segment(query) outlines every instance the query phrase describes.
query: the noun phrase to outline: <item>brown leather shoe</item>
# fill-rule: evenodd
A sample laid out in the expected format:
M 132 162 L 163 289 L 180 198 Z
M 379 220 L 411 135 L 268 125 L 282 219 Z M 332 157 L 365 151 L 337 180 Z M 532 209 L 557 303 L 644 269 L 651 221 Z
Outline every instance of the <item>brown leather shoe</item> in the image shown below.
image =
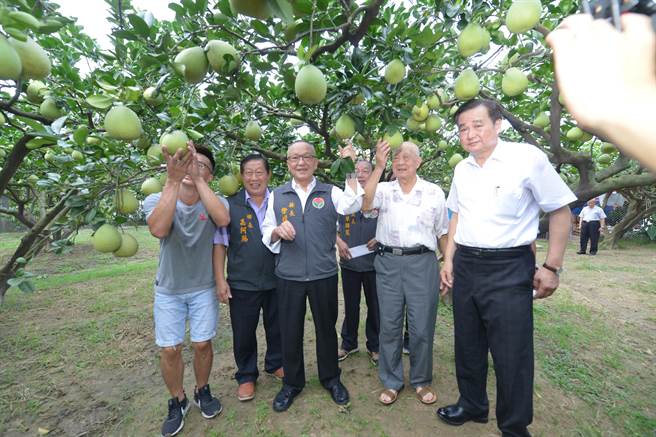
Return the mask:
M 282 380 L 284 376 L 284 369 L 281 367 L 276 370 L 276 371 L 267 374 L 277 379 Z
M 255 382 L 245 382 L 247 383 L 240 384 L 238 388 L 238 397 L 239 401 L 245 401 L 252 400 L 255 396 Z

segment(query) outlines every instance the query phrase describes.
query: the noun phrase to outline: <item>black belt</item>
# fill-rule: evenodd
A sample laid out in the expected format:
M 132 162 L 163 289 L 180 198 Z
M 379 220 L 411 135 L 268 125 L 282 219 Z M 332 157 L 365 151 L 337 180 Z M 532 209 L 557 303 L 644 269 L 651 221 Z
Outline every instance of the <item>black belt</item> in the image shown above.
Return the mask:
M 521 246 L 506 248 L 483 248 L 473 247 L 456 244 L 457 250 L 464 254 L 480 257 L 492 257 L 515 256 L 526 252 L 531 250 L 531 245 L 525 245 Z
M 383 255 L 384 252 L 391 253 L 396 256 L 424 254 L 425 253 L 432 252 L 434 251 L 425 246 L 408 247 L 408 248 L 388 246 L 382 244 L 378 244 L 377 251 L 379 255 Z

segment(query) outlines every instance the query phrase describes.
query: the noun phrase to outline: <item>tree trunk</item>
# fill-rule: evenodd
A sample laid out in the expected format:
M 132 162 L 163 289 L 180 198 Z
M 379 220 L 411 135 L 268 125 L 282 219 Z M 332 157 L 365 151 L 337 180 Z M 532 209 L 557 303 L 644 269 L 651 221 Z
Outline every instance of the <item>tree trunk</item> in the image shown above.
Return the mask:
M 644 200 L 631 199 L 629 202 L 627 211 L 623 218 L 615 225 L 608 239 L 604 241 L 603 246 L 613 249 L 617 249 L 619 240 L 638 223 L 655 212 L 656 212 L 656 206 L 646 207 Z
M 23 257 L 28 259 L 34 256 L 46 243 L 48 239 L 44 237 L 43 233 L 53 221 L 57 218 L 59 214 L 68 209 L 66 202 L 73 192 L 73 190 L 67 194 L 35 224 L 29 232 L 22 237 L 19 245 L 11 257 L 0 270 L 0 303 L 4 300 L 4 296 L 9 287 L 7 281 L 15 276 L 18 266 L 16 263 L 17 258 Z

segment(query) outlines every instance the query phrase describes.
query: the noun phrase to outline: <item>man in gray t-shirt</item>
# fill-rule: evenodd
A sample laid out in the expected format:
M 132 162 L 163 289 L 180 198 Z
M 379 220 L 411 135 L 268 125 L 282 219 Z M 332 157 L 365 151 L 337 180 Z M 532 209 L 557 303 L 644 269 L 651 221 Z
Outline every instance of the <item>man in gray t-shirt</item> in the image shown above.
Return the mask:
M 168 402 L 168 415 L 162 426 L 162 435 L 171 436 L 176 434 L 182 429 L 189 404 L 183 386 L 184 363 L 182 359 L 182 345 L 185 335 L 185 324 L 189 320 L 194 356 L 194 365 L 196 384 L 194 391 L 194 402 L 200 408 L 202 416 L 208 419 L 216 416 L 223 410 L 219 400 L 212 396 L 208 382 L 213 360 L 211 339 L 215 336 L 218 316 L 212 262 L 213 236 L 218 226 L 226 226 L 229 222 L 229 215 L 222 199 L 215 195 L 208 185 L 214 171 L 214 159 L 211 152 L 203 147 L 196 148 L 189 142 L 189 152 L 185 154 L 179 150 L 172 156 L 162 147 L 167 164 L 167 181 L 162 192 L 148 196 L 143 206 L 150 233 L 160 239 L 159 264 L 155 282 L 154 311 L 156 342 L 160 349 L 160 365 L 163 378 L 172 397 Z

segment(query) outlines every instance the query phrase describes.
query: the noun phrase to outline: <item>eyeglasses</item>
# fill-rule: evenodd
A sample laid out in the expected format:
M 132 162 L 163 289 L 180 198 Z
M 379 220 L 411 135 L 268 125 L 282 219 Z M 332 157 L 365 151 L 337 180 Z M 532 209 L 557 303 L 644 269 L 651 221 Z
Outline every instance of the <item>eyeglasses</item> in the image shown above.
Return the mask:
M 291 156 L 287 158 L 290 163 L 296 164 L 303 160 L 306 162 L 308 162 L 313 160 L 317 157 L 314 155 L 309 154 L 305 155 L 297 155 Z
M 201 170 L 204 169 L 210 171 L 211 171 L 211 167 L 203 162 L 197 161 L 196 162 L 198 166 Z
M 267 174 L 266 173 L 265 171 L 258 170 L 260 171 L 248 171 L 243 173 L 243 176 L 247 178 L 251 178 L 253 177 L 260 178 Z

